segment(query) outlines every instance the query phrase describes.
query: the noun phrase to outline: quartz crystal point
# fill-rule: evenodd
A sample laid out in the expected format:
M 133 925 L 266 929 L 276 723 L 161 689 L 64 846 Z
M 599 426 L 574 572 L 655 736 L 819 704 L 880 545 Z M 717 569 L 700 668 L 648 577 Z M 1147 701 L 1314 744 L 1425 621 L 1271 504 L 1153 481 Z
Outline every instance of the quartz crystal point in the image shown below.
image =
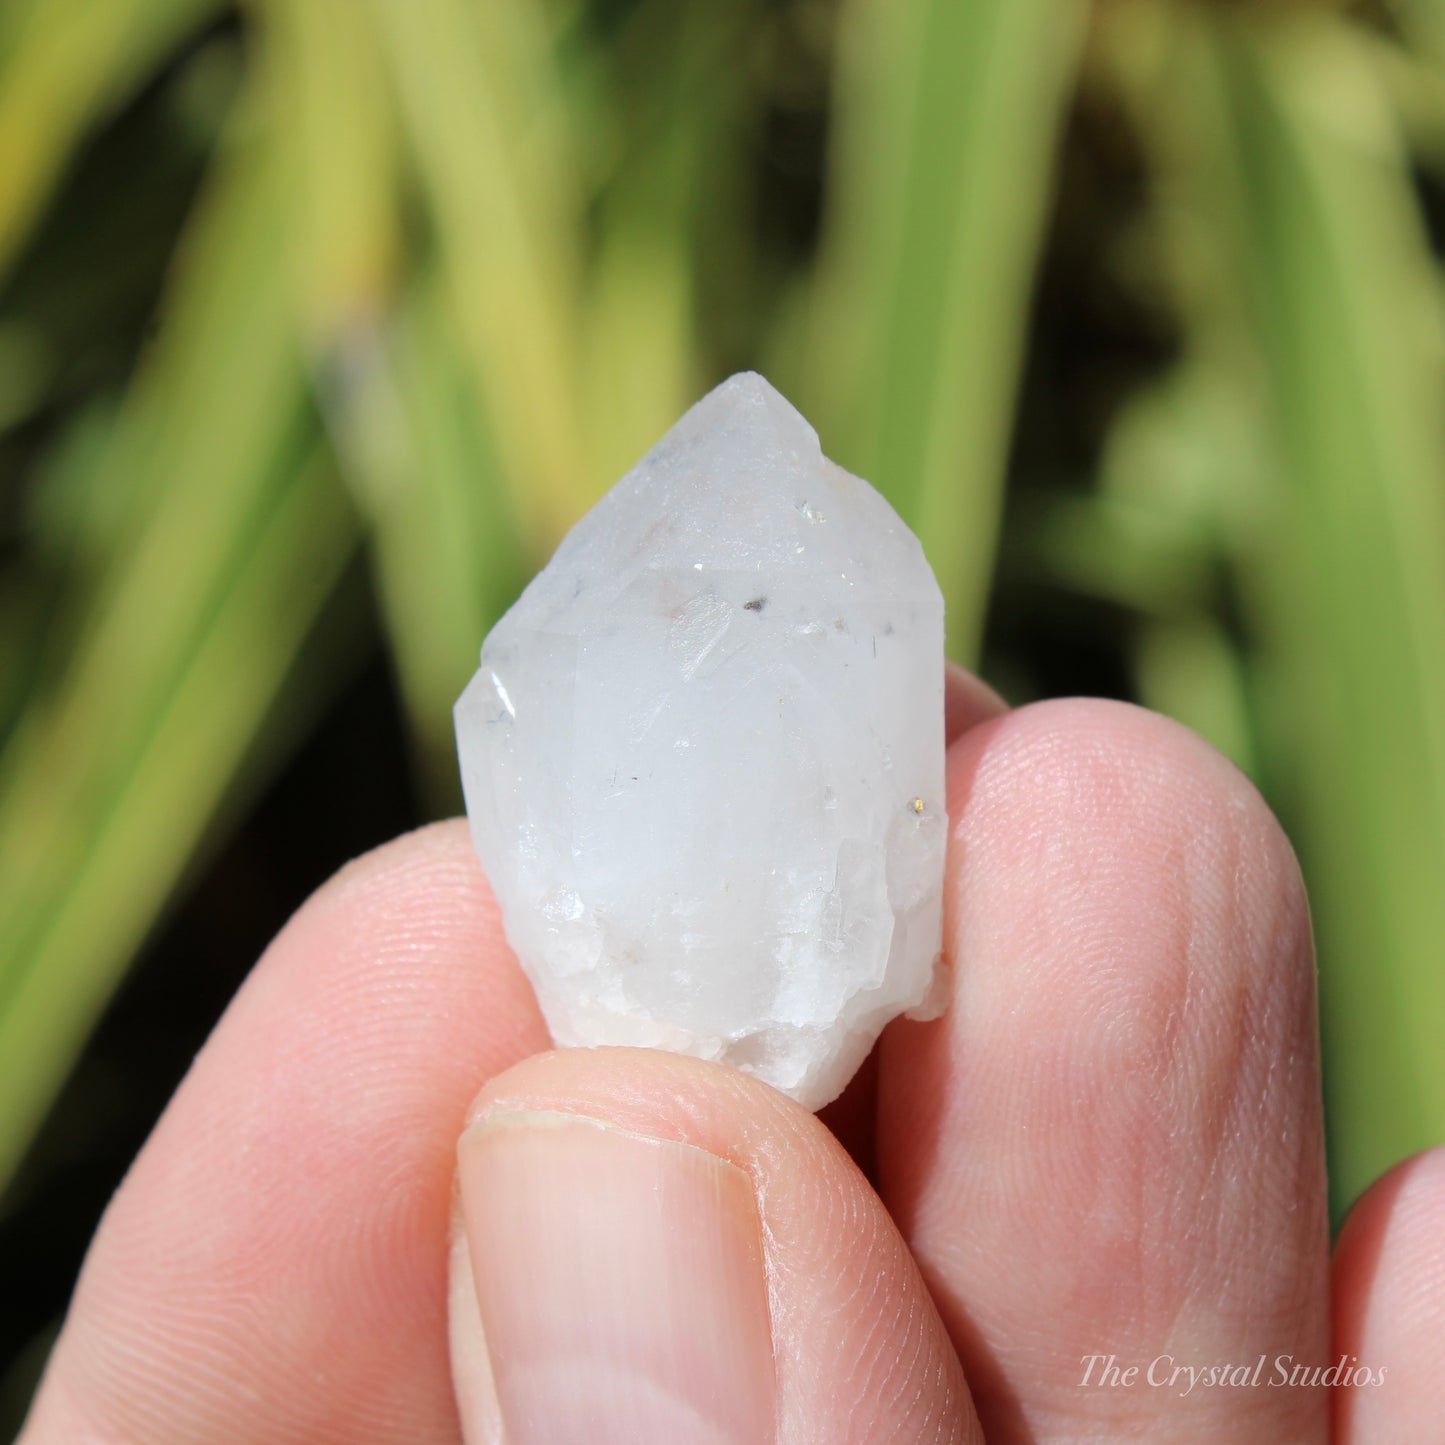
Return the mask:
M 918 541 L 874 488 L 827 460 L 809 423 L 758 374 L 738 374 L 704 397 L 583 517 L 483 644 L 480 668 L 455 707 L 462 774 L 474 842 L 498 898 L 506 930 L 558 1045 L 650 1045 L 729 1063 L 815 1108 L 838 1095 L 891 1017 L 936 1006 L 945 838 L 942 597 Z

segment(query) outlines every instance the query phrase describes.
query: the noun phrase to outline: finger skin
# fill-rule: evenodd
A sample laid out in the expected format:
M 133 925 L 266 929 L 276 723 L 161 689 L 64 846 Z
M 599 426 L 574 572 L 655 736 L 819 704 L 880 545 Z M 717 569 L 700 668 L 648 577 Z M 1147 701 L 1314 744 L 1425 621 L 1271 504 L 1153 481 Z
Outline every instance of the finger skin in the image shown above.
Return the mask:
M 970 731 L 949 752 L 950 834 L 945 932 L 955 988 L 951 1010 L 938 1022 L 893 1024 L 881 1042 L 878 1139 L 881 1191 L 913 1248 L 961 1356 L 990 1441 L 1092 1438 L 1323 1440 L 1326 1403 L 1321 1389 L 1199 1388 L 1185 1398 L 1140 1378 L 1157 1357 L 1203 1367 L 1287 1354 L 1315 1363 L 1327 1361 L 1327 1230 L 1312 961 L 1307 913 L 1294 857 L 1279 827 L 1243 775 L 1182 727 L 1125 704 L 1075 699 L 1025 707 Z M 1082 1386 L 1085 1358 L 1096 1353 L 1141 1368 L 1130 1386 Z
M 446 1349 L 447 1257 L 455 1141 L 478 1083 L 549 1043 L 531 992 L 503 940 L 497 910 L 461 823 L 448 823 L 400 839 L 348 867 L 306 904 L 268 950 L 197 1060 L 109 1208 L 88 1255 L 71 1308 L 22 1439 L 25 1445 L 92 1439 L 144 1442 L 455 1442 L 460 1436 Z
M 1443 1146 L 1403 1162 L 1374 1184 L 1351 1210 L 1337 1242 L 1333 1270 L 1335 1337 L 1332 1359 L 1344 1358 L 1351 1373 L 1351 1386 L 1333 1391 L 1336 1445 L 1406 1445 L 1438 1436 L 1445 1393 L 1445 1241 L 1445 1150 Z
M 655 1139 L 693 1145 L 743 1169 L 752 1181 L 761 1218 L 779 1402 L 777 1445 L 866 1445 L 895 1440 L 917 1445 L 955 1445 L 982 1440 L 959 1365 L 908 1251 L 883 1206 L 840 1144 L 815 1116 L 760 1081 L 715 1064 L 647 1049 L 570 1049 L 530 1058 L 486 1086 L 470 1113 L 474 1122 L 513 1112 L 577 1114 Z M 496 1420 L 495 1410 L 478 1409 L 478 1420 Z M 462 1345 L 465 1358 L 475 1360 L 475 1348 Z
M 950 745 L 977 724 L 1006 711 L 1007 705 L 1000 695 L 983 680 L 954 662 L 945 662 L 945 741 Z

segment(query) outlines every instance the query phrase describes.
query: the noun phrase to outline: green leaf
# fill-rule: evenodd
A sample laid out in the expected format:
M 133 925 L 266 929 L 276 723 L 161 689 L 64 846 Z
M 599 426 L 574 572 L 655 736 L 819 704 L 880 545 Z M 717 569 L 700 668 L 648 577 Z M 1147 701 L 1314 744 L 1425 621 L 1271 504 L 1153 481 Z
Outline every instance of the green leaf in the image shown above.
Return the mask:
M 595 494 L 579 423 L 576 319 L 580 281 L 575 242 L 581 211 L 564 125 L 566 114 L 541 5 L 532 0 L 474 6 L 466 0 L 369 0 L 388 54 L 409 147 L 439 244 L 442 272 L 508 489 L 534 559 L 542 557 Z
M 593 239 L 580 316 L 580 390 L 586 440 L 595 475 L 609 483 L 631 467 L 707 386 L 699 334 L 699 272 L 706 249 L 705 227 L 718 201 L 736 203 L 736 177 L 748 134 L 737 118 L 747 74 L 745 59 L 756 7 L 748 0 L 722 7 L 698 0 L 651 0 L 633 10 L 622 38 L 611 47 L 605 129 L 612 133 L 617 156 L 593 209 Z
M 371 327 L 387 302 L 400 263 L 399 138 L 384 54 L 366 6 L 353 0 L 254 0 L 268 40 L 265 55 L 288 137 L 282 156 L 291 165 L 299 212 L 295 241 L 297 310 L 324 366 L 335 348 L 345 349 L 355 332 Z
M 106 780 L 104 806 L 83 809 L 92 826 L 84 838 L 46 857 L 68 867 L 61 889 L 47 876 L 53 912 L 33 923 L 19 953 L 10 955 L 0 981 L 0 1085 L 0 1186 L 6 1180 L 122 972 L 187 866 L 355 543 L 354 515 L 328 466 L 314 460 L 291 477 L 256 535 L 240 539 L 234 565 L 177 674 L 120 768 Z M 25 824 L 7 810 L 5 825 Z M 91 780 L 79 777 L 76 794 Z
M 1086 13 L 1084 0 L 851 0 L 842 15 L 830 205 L 814 317 L 816 336 L 808 385 L 826 447 L 840 462 L 879 485 L 918 531 L 946 594 L 950 651 L 963 659 L 976 655 L 991 576 L 1013 404 L 1024 343 L 1035 262 L 1051 191 L 1057 137 L 1072 86 Z
M 4 1179 L 137 944 L 174 886 L 355 538 L 351 515 L 329 473 L 298 468 L 312 433 L 295 322 L 286 188 L 268 147 L 254 145 L 230 156 L 195 221 L 174 281 L 166 323 L 96 463 L 118 501 L 113 554 L 75 629 L 57 633 L 67 652 L 54 659 L 0 760 L 0 1051 L 0 1180 Z
M 345 473 L 367 519 L 382 607 L 414 738 L 424 798 L 434 815 L 456 810 L 461 802 L 451 708 L 476 667 L 478 650 L 485 634 L 526 580 L 522 552 L 494 448 L 473 403 L 474 385 L 450 327 L 444 293 L 433 275 L 417 278 L 398 325 L 364 350 L 353 350 L 343 377 L 328 388 L 326 410 Z
M 92 124 L 139 86 L 184 38 L 221 10 L 221 0 L 49 0 L 19 7 L 5 30 L 0 69 L 0 272 L 10 262 L 75 149 Z
M 1333 1187 L 1336 1206 L 1344 1205 L 1390 1163 L 1445 1136 L 1445 975 L 1439 946 L 1445 931 L 1445 566 L 1445 419 L 1445 350 L 1439 286 L 1405 154 L 1369 47 L 1339 21 L 1303 14 L 1269 19 L 1217 16 L 1179 39 L 1180 64 L 1159 87 L 1178 142 L 1173 182 L 1216 227 L 1216 255 L 1197 277 L 1194 322 L 1218 355 L 1232 355 L 1238 386 L 1258 386 L 1264 455 L 1258 543 L 1242 557 L 1250 619 L 1262 645 L 1258 687 L 1273 724 L 1264 740 L 1303 855 L 1318 927 Z

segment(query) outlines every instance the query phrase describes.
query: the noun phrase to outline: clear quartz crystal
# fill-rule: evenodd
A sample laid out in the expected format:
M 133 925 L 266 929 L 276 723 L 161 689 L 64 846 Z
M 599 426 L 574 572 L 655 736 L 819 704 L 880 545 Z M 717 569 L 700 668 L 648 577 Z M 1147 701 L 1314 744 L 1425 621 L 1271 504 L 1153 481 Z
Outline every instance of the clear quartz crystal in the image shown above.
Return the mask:
M 875 489 L 824 458 L 814 429 L 761 376 L 736 374 L 700 401 L 580 521 L 483 644 L 480 668 L 456 705 L 456 724 L 471 834 L 501 906 L 506 931 L 559 1045 L 652 1045 L 738 1066 L 814 1109 L 838 1095 L 891 1017 L 936 1004 L 945 839 L 942 596 L 917 540 Z

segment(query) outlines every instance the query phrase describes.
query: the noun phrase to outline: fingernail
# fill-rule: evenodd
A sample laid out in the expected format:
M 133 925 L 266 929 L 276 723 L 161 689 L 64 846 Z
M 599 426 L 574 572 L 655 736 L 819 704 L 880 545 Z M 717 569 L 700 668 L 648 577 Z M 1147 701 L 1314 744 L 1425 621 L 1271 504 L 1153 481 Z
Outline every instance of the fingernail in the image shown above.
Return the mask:
M 458 1149 L 461 1197 L 480 1311 L 508 1445 L 674 1445 L 767 1445 L 774 1437 L 775 1385 L 759 1216 L 750 1178 L 742 1169 L 700 1148 L 640 1135 L 578 1115 L 535 1112 L 494 1115 L 465 1133 Z

